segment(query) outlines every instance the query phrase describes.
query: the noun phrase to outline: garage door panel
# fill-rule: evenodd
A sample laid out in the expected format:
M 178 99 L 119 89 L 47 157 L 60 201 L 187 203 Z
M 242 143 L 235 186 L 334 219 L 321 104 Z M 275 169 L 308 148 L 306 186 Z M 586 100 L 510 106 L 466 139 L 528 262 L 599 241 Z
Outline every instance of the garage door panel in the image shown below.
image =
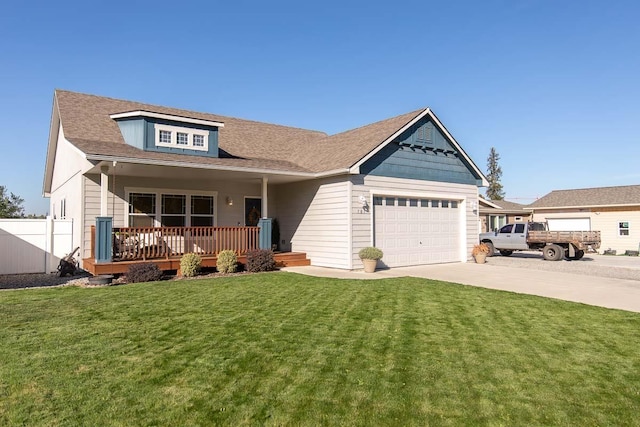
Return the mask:
M 547 222 L 549 231 L 591 231 L 590 218 L 547 218 Z
M 389 266 L 396 266 L 428 264 L 459 261 L 459 227 L 461 210 L 452 208 L 452 202 L 438 203 L 437 207 L 425 206 L 421 203 L 408 203 L 404 206 L 397 206 L 398 200 L 403 198 L 386 198 L 382 196 L 375 196 L 383 198 L 383 203 L 374 205 L 374 243 L 384 251 L 383 262 Z

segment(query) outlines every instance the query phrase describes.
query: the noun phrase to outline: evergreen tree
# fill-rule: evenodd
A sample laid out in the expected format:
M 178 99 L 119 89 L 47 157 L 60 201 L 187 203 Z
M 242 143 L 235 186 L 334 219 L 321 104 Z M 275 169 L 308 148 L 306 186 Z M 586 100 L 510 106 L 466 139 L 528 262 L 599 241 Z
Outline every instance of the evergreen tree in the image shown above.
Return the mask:
M 502 170 L 498 163 L 500 159 L 500 157 L 494 147 L 491 147 L 490 153 L 487 159 L 487 177 L 489 184 L 486 193 L 489 200 L 503 200 L 505 195 L 501 182 Z
M 24 200 L 18 196 L 12 193 L 9 194 L 5 186 L 0 186 L 0 218 L 19 218 L 24 216 L 24 209 L 22 205 Z

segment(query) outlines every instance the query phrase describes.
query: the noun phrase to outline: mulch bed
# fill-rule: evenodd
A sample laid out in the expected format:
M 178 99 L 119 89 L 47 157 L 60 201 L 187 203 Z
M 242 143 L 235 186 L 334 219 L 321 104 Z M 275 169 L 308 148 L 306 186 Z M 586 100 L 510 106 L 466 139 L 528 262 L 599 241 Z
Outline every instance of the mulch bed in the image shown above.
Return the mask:
M 111 284 L 103 285 L 94 285 L 89 283 L 90 273 L 81 271 L 72 276 L 58 277 L 57 273 L 48 274 L 40 273 L 24 274 L 4 275 L 0 275 L 0 290 L 50 287 L 65 286 L 100 287 L 127 284 L 125 274 L 114 278 Z M 213 270 L 206 270 L 202 273 L 193 277 L 186 277 L 168 274 L 163 276 L 162 280 L 175 281 L 185 280 L 204 279 L 235 276 L 249 274 L 256 274 L 245 271 L 234 273 L 220 273 Z

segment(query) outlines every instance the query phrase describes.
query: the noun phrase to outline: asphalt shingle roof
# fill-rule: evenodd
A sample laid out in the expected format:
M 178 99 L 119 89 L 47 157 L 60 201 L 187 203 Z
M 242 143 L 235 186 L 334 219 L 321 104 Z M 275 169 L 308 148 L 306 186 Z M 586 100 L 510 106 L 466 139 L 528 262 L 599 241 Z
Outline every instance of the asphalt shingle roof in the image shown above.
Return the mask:
M 491 203 L 495 204 L 506 210 L 515 210 L 513 211 L 522 210 L 525 206 L 525 205 L 505 200 L 491 200 Z
M 491 207 L 483 207 L 481 203 L 481 211 L 488 213 L 494 212 L 499 213 L 521 213 L 526 214 L 530 213 L 524 210 L 525 205 L 505 200 L 489 200 L 487 201 L 500 207 L 502 209 L 498 209 Z
M 395 132 L 425 110 L 419 110 L 331 136 L 319 131 L 302 129 L 205 113 L 196 112 L 61 90 L 55 90 L 55 100 L 60 116 L 65 138 L 86 154 L 184 162 L 198 164 L 221 165 L 315 173 L 351 167 Z M 115 120 L 111 119 L 110 115 L 132 111 L 144 111 L 221 122 L 225 124 L 219 131 L 220 158 L 212 158 L 144 151 L 126 144 Z
M 554 190 L 526 207 L 535 209 L 546 208 L 575 207 L 604 206 L 619 205 L 640 205 L 640 185 L 632 185 L 628 186 L 606 187 L 564 190 Z

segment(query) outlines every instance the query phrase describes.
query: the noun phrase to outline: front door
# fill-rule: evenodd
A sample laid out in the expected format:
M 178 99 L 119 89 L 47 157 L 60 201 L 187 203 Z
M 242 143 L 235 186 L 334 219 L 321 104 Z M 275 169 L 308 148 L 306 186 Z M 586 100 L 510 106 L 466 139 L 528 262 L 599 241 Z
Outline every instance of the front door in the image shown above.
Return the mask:
M 245 226 L 257 226 L 260 218 L 261 218 L 262 204 L 261 198 L 254 198 L 247 197 L 245 200 Z

